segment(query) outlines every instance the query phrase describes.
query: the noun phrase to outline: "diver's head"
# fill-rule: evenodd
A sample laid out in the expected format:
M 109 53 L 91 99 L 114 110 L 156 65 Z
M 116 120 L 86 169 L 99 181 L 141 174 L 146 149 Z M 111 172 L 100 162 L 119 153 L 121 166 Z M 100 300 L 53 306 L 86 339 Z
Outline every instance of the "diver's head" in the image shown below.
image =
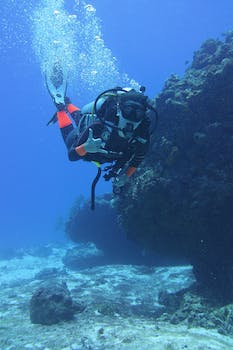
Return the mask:
M 139 103 L 135 101 L 129 100 L 124 102 L 117 105 L 118 129 L 118 135 L 127 139 L 131 138 L 133 135 L 138 126 L 140 125 L 143 120 L 145 116 L 145 108 Z

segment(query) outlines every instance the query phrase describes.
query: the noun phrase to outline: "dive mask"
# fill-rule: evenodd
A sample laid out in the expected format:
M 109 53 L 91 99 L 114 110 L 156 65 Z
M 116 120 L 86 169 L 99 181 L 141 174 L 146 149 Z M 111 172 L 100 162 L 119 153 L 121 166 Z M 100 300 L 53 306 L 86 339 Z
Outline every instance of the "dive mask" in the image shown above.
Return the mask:
M 132 137 L 134 132 L 139 125 L 143 119 L 144 115 L 145 112 L 141 110 L 137 110 L 131 106 L 127 101 L 124 105 L 125 106 L 121 109 L 118 103 L 117 107 L 118 127 L 118 132 L 120 137 L 128 138 Z

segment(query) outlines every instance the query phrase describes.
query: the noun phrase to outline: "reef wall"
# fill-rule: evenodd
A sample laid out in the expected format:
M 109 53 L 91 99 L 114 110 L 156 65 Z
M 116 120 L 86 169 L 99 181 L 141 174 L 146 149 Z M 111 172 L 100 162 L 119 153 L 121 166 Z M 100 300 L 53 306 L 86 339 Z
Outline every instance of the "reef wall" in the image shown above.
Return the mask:
M 198 281 L 202 284 L 209 287 L 222 297 L 227 298 L 233 298 L 233 165 L 233 31 L 225 35 L 224 41 L 210 39 L 203 43 L 200 49 L 194 53 L 193 61 L 181 80 L 178 76 L 173 75 L 167 80 L 161 93 L 156 97 L 155 102 L 159 116 L 159 126 L 152 140 L 150 152 L 131 183 L 127 185 L 123 193 L 116 200 L 120 221 L 126 231 L 129 238 L 138 242 L 147 249 L 162 254 L 176 258 L 186 258 L 193 266 L 194 273 Z

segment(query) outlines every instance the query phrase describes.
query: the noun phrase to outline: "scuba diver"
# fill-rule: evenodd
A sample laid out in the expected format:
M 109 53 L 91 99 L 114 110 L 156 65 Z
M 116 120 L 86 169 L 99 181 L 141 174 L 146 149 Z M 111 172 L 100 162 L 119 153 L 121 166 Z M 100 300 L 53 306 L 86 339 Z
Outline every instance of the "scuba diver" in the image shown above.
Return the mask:
M 59 65 L 55 65 L 51 75 L 46 74 L 46 85 L 56 107 L 57 111 L 47 125 L 54 124 L 57 120 L 61 133 L 62 137 L 67 148 L 69 160 L 74 161 L 78 160 L 91 161 L 97 165 L 98 169 L 98 173 L 92 184 L 92 203 L 91 208 L 94 209 L 95 205 L 95 187 L 101 175 L 101 165 L 107 163 L 111 163 L 102 170 L 105 172 L 104 179 L 107 181 L 113 178 L 113 189 L 114 193 L 119 193 L 128 180 L 135 172 L 137 168 L 144 158 L 149 148 L 150 137 L 151 117 L 154 117 L 154 123 L 157 123 L 157 111 L 148 103 L 148 97 L 143 94 L 144 88 L 139 92 L 132 89 L 118 87 L 110 89 L 101 93 L 94 101 L 86 105 L 81 109 L 75 106 L 66 95 L 67 85 L 66 79 L 64 79 L 64 73 Z M 73 125 L 72 119 L 76 125 Z

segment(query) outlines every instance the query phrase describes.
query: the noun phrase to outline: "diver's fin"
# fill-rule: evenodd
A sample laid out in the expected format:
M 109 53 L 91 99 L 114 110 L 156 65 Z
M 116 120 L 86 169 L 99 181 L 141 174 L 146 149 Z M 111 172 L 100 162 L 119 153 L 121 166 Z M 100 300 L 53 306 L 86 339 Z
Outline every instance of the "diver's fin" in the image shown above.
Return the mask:
M 51 119 L 50 119 L 46 125 L 48 126 L 52 125 L 56 123 L 58 119 L 57 118 L 57 112 L 55 112 Z
M 55 105 L 64 104 L 65 104 L 64 99 L 66 95 L 67 87 L 67 79 L 68 75 L 66 70 L 63 70 L 59 62 L 56 62 L 53 67 L 51 72 L 46 72 L 45 75 L 45 80 L 48 91 L 55 104 Z

